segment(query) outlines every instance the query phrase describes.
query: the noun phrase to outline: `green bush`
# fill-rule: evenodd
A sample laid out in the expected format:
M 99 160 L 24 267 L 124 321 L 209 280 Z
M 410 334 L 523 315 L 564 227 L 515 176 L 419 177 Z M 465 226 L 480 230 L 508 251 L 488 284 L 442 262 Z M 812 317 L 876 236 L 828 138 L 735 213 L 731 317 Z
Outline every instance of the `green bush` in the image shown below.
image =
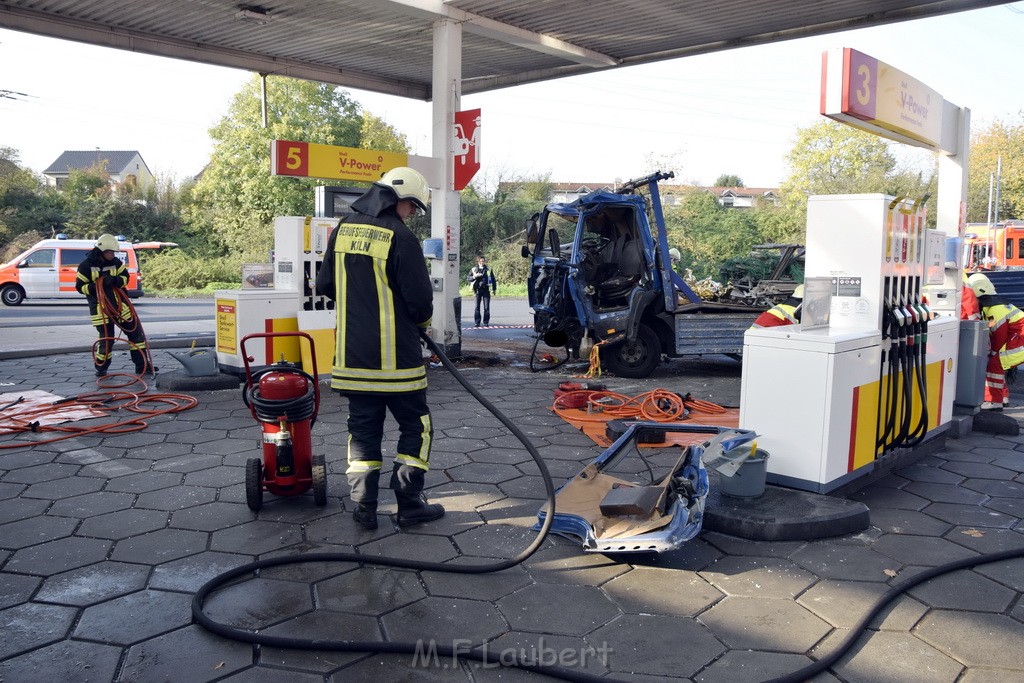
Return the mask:
M 154 292 L 177 290 L 202 290 L 214 283 L 218 289 L 238 288 L 241 283 L 241 272 L 242 260 L 238 257 L 196 258 L 179 249 L 174 249 L 146 255 L 140 266 L 144 274 L 144 282 L 147 289 Z

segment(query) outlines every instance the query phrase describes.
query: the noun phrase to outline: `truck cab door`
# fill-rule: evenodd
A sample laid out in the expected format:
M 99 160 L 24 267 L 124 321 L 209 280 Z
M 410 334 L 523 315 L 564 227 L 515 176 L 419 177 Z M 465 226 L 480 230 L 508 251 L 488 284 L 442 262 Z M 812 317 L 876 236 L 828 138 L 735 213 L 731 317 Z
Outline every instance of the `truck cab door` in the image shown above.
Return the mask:
M 56 296 L 58 284 L 58 273 L 56 265 L 56 249 L 49 248 L 35 250 L 28 254 L 18 265 L 18 280 L 25 291 L 27 298 L 44 298 Z

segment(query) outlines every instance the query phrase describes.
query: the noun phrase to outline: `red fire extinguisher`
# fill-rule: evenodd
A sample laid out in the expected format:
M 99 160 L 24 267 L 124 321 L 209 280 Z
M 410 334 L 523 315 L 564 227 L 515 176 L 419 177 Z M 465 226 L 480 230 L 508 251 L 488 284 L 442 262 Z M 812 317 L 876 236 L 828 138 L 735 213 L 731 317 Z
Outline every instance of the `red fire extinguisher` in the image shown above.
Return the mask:
M 264 490 L 279 496 L 292 496 L 304 493 L 312 487 L 315 504 L 326 505 L 326 468 L 324 455 L 312 455 L 311 430 L 318 414 L 320 398 L 313 341 L 308 334 L 299 332 L 249 334 L 241 340 L 240 348 L 245 365 L 247 382 L 243 390 L 243 400 L 262 429 L 262 458 L 250 458 L 246 465 L 246 498 L 248 507 L 255 511 L 262 507 Z M 248 339 L 277 337 L 298 336 L 308 341 L 313 364 L 313 375 L 306 373 L 297 365 L 284 360 L 283 355 L 279 361 L 256 372 L 251 372 L 249 364 L 253 359 L 245 353 L 245 344 Z

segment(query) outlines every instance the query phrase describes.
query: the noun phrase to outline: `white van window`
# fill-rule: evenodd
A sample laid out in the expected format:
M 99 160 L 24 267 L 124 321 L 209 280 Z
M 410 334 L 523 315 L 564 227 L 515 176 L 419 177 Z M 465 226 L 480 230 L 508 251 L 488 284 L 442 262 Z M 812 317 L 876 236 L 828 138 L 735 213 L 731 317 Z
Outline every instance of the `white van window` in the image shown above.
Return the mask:
M 27 267 L 36 268 L 53 268 L 55 261 L 55 249 L 40 249 L 33 252 L 26 257 L 22 263 Z
M 87 249 L 61 249 L 61 267 L 76 267 L 80 265 L 85 259 L 91 250 Z

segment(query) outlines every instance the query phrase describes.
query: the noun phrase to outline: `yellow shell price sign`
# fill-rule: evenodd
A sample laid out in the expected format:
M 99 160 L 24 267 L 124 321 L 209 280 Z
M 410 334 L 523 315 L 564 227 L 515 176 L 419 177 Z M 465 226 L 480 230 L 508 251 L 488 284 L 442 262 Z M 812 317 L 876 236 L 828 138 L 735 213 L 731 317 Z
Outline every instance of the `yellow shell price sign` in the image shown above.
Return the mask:
M 409 165 L 408 154 L 285 140 L 274 140 L 271 144 L 271 174 L 276 175 L 371 182 L 377 180 L 390 169 Z

